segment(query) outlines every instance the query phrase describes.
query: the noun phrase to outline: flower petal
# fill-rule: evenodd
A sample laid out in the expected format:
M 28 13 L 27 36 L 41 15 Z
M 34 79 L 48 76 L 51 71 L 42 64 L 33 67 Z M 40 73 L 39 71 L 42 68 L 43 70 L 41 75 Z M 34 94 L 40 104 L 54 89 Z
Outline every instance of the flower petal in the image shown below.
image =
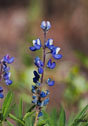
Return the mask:
M 12 57 L 8 60 L 8 64 L 10 64 L 14 62 L 14 57 Z
M 0 93 L 3 92 L 3 88 L 1 86 L 0 89 Z
M 36 51 L 36 48 L 33 46 L 28 48 L 32 51 Z
M 6 85 L 11 85 L 12 84 L 12 80 L 5 80 Z
M 61 59 L 62 57 L 62 55 L 60 54 L 54 54 L 56 55 L 52 54 L 53 58 L 57 60 Z
M 53 81 L 49 78 L 47 82 L 48 86 L 53 86 L 55 83 L 55 81 Z
M 2 99 L 4 96 L 4 94 L 0 93 L 0 98 Z
M 47 67 L 51 69 L 54 69 L 56 67 L 56 63 L 54 61 L 53 64 L 51 59 L 50 59 L 47 64 Z
M 39 67 L 38 69 L 38 73 L 41 74 L 43 73 L 43 68 Z
M 39 112 L 38 117 L 44 116 L 43 115 L 43 113 L 41 112 Z

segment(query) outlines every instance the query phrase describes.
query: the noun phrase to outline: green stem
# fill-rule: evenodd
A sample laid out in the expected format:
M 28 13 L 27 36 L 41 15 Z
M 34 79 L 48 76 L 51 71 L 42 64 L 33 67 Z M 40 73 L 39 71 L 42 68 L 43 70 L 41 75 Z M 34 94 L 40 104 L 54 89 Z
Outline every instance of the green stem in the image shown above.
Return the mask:
M 45 51 L 46 47 L 45 49 L 46 36 L 46 30 L 44 33 L 44 41 L 43 54 L 43 65 L 44 63 L 43 70 L 44 70 L 45 66 L 45 61 L 46 55 Z M 43 72 L 41 78 L 41 85 L 43 83 L 44 73 L 44 71 Z
M 2 122 L 0 122 L 0 126 L 2 126 Z
M 19 123 L 23 125 L 24 126 L 25 126 L 25 123 L 24 122 L 13 115 L 11 114 L 9 114 L 9 117 Z

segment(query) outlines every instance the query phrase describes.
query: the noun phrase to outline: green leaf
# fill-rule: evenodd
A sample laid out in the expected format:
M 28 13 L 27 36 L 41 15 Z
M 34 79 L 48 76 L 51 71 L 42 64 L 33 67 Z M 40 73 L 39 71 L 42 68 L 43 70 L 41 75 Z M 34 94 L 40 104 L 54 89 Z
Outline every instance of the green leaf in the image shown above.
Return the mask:
M 29 117 L 33 114 L 34 114 L 35 111 L 31 112 L 29 112 L 25 114 L 23 120 L 24 120 Z
M 25 126 L 24 122 L 13 115 L 11 114 L 9 114 L 9 117 L 19 123 L 23 125 L 21 126 Z
M 41 120 L 38 124 L 38 126 L 45 126 L 47 120 Z
M 88 104 L 75 118 L 72 123 L 71 126 L 78 126 L 78 125 L 81 121 L 79 120 L 84 120 L 85 117 L 87 113 L 88 109 Z
M 12 99 L 13 97 L 12 92 L 8 92 L 8 93 L 5 99 L 2 107 L 3 119 L 4 121 L 6 119 L 11 109 L 11 105 Z
M 64 107 L 61 107 L 60 112 L 58 123 L 58 126 L 65 126 L 66 120 L 65 112 L 63 108 Z
M 3 119 L 3 116 L 1 108 L 0 111 L 0 123 Z
M 49 113 L 47 113 L 43 110 L 42 109 L 43 114 L 43 118 L 48 120 L 46 120 L 46 123 L 50 125 L 48 126 L 53 126 L 53 122 L 52 118 L 47 114 Z
M 36 105 L 32 105 L 28 110 L 27 112 L 30 112 L 34 109 Z

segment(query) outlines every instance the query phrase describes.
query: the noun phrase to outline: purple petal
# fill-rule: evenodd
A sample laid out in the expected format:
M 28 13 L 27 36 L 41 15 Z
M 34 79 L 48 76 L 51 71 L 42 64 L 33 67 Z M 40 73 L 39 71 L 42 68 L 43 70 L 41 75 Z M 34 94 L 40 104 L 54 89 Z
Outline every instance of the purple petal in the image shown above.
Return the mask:
M 12 57 L 8 60 L 8 64 L 12 64 L 10 63 L 14 62 L 14 57 Z
M 53 86 L 55 83 L 55 81 L 53 81 L 49 78 L 47 82 L 47 83 L 49 86 Z
M 33 46 L 28 48 L 32 51 L 36 51 L 36 48 Z
M 41 112 L 39 112 L 38 117 L 44 116 L 43 115 L 43 113 Z
M 51 59 L 50 59 L 47 64 L 47 67 L 51 69 L 54 69 L 56 65 L 56 63 L 54 62 L 52 63 Z
M 52 54 L 53 58 L 58 60 L 62 58 L 62 55 L 60 54 L 54 54 L 56 55 Z
M 6 85 L 11 85 L 12 84 L 12 80 L 5 80 Z
M 43 73 L 43 68 L 39 67 L 38 69 L 38 73 L 41 74 Z
M 1 100 L 4 96 L 1 92 L 0 95 Z
M 0 93 L 3 92 L 3 88 L 1 86 L 0 89 Z

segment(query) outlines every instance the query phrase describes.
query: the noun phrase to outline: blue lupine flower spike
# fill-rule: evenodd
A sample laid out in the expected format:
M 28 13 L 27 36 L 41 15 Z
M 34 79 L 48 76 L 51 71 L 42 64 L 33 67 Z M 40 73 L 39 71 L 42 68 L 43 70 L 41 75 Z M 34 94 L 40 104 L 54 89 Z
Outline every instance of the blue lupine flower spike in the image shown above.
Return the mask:
M 44 31 L 48 31 L 51 27 L 51 25 L 49 21 L 42 21 L 41 26 L 41 27 Z
M 28 48 L 32 51 L 34 51 L 39 50 L 41 47 L 41 40 L 39 38 L 35 40 L 33 40 L 33 46 Z
M 63 57 L 61 56 L 63 55 L 59 54 L 60 48 L 55 46 L 54 47 L 53 40 L 54 39 L 49 38 L 51 39 L 46 40 L 46 35 L 47 31 L 51 28 L 51 25 L 49 21 L 42 21 L 41 24 L 41 28 L 44 32 L 44 42 L 43 47 L 41 44 L 41 43 L 40 39 L 34 40 L 33 41 L 33 46 L 29 48 L 31 51 L 35 51 L 40 49 L 42 47 L 42 48 L 43 50 L 43 60 L 41 60 L 38 56 L 34 59 L 34 63 L 37 68 L 37 71 L 34 70 L 34 74 L 33 81 L 35 84 L 36 85 L 32 85 L 32 92 L 33 94 L 32 99 L 33 97 L 32 103 L 35 104 L 36 108 L 38 108 L 38 112 L 40 113 L 36 114 L 36 116 L 35 120 L 34 125 L 38 125 L 36 123 L 36 118 L 37 120 L 39 116 L 40 117 L 43 115 L 41 111 L 42 107 L 47 105 L 49 102 L 49 97 L 48 99 L 49 92 L 48 90 L 44 91 L 42 91 L 41 87 L 43 86 L 44 78 L 44 73 L 46 62 L 45 64 L 46 59 L 46 55 L 49 53 L 51 53 L 52 57 L 57 60 L 61 59 Z M 49 59 L 47 63 L 47 68 L 52 69 L 54 69 L 56 67 L 56 63 L 51 60 L 53 59 Z M 55 80 L 54 82 L 51 78 L 48 78 L 47 82 L 46 82 L 48 86 L 53 86 L 55 84 Z M 46 48 L 50 49 L 49 50 L 49 52 L 46 52 Z M 6 74 L 5 78 L 8 78 L 9 75 Z
M 8 54 L 2 58 L 0 62 L 0 68 L 1 66 L 0 71 L 1 69 L 0 74 L 0 80 L 3 79 L 5 81 L 6 85 L 11 85 L 12 84 L 12 80 L 10 80 L 10 75 L 12 74 L 8 71 L 10 71 L 10 67 L 8 67 L 8 64 L 10 64 L 14 62 L 14 57 L 10 57 Z M 4 88 L 0 87 L 0 98 L 3 98 L 4 97 L 3 93 L 3 89 Z

